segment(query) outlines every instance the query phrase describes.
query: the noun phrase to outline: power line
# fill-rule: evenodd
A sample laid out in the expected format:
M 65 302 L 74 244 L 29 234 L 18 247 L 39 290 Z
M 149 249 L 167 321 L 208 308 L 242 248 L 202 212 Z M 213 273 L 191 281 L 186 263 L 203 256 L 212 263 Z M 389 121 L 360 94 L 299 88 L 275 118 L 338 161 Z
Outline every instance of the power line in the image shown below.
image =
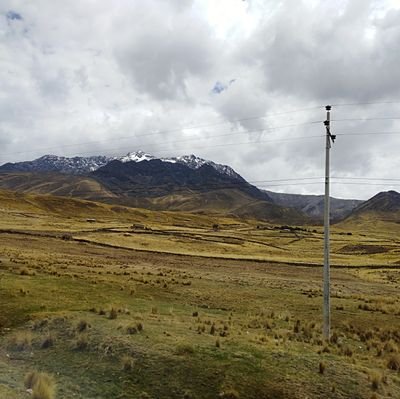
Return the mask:
M 242 145 L 257 144 L 261 144 L 275 142 L 280 142 L 301 140 L 317 138 L 324 137 L 321 135 L 314 135 L 312 136 L 308 136 L 290 137 L 264 140 L 260 140 L 244 142 L 231 143 L 217 144 L 201 146 L 191 147 L 191 151 L 194 150 L 211 148 L 233 146 Z M 148 145 L 144 144 L 140 146 L 145 149 L 157 146 L 163 144 L 163 145 L 170 144 L 179 144 L 179 143 L 188 141 L 190 140 L 180 140 L 162 143 L 152 144 Z M 102 155 L 113 154 L 117 151 L 126 150 L 126 146 L 124 147 L 119 147 L 103 151 Z M 91 151 L 87 151 L 83 152 L 76 152 L 72 154 L 65 154 L 68 156 L 73 156 L 91 154 Z M 170 149 L 157 149 L 157 153 L 164 152 L 170 152 Z M 199 140 L 199 138 L 194 138 L 189 141 Z M 178 150 L 184 150 L 184 148 L 175 148 Z M 2 154 L 1 156 L 6 154 Z
M 400 133 L 400 132 L 348 132 L 346 133 L 336 133 L 337 136 L 344 136 L 342 137 L 351 136 L 357 136 L 361 135 L 364 136 L 369 135 L 373 136 L 386 135 L 399 135 Z
M 383 102 L 368 102 L 350 103 L 340 103 L 330 105 L 333 107 L 357 106 L 366 105 L 381 105 L 396 104 L 400 104 L 400 101 L 385 101 Z
M 388 120 L 400 120 L 400 117 L 376 117 L 374 118 L 352 118 L 334 119 L 330 120 L 336 122 L 355 121 L 369 121 Z
M 82 142 L 74 144 L 68 144 L 60 146 L 56 146 L 43 148 L 37 150 L 16 152 L 7 154 L 5 155 L 14 155 L 16 154 L 37 152 L 43 150 L 49 150 L 67 147 L 78 146 L 103 142 L 107 142 L 120 140 L 134 138 L 139 138 L 165 134 L 187 130 L 199 129 L 203 128 L 212 127 L 228 124 L 233 124 L 247 121 L 265 119 L 271 118 L 277 116 L 286 115 L 291 113 L 304 112 L 304 111 L 320 109 L 323 106 L 314 106 L 312 107 L 302 108 L 285 111 L 274 113 L 270 113 L 266 115 L 242 118 L 229 121 L 217 122 L 209 124 L 204 124 L 184 126 L 178 128 L 163 130 L 161 131 L 144 133 L 139 135 L 116 137 L 112 139 L 96 140 L 86 142 Z M 309 122 L 304 123 L 274 127 L 272 128 L 266 128 L 262 130 L 270 130 L 305 125 Z M 323 121 L 314 121 L 313 123 L 319 123 Z M 0 154 L 1 156 L 5 154 Z
M 369 177 L 346 177 L 334 176 L 333 179 L 337 179 L 356 180 L 362 180 L 373 181 L 377 180 L 384 181 L 399 181 L 400 183 L 400 179 L 398 178 L 385 178 L 377 177 L 379 178 Z
M 206 140 L 223 137 L 236 135 L 243 134 L 256 133 L 260 133 L 282 129 L 317 124 L 321 123 L 323 121 L 320 120 L 316 121 L 312 121 L 295 124 L 284 125 L 247 131 L 235 132 L 231 132 L 218 135 L 213 135 L 209 137 L 200 137 Z M 58 149 L 66 147 L 81 146 L 87 144 L 91 144 L 95 143 L 117 141 L 122 138 L 113 138 L 113 139 L 93 141 L 92 142 L 80 143 L 65 145 L 54 147 L 41 148 L 34 150 L 0 154 L 1 157 L 18 154 L 27 153 L 31 153 L 40 152 L 47 149 Z M 176 140 L 172 141 L 150 144 L 150 146 L 155 146 L 171 144 L 175 144 L 183 142 L 197 141 L 201 138 L 197 137 L 192 137 L 192 138 Z M 129 136 L 122 139 L 132 139 L 150 136 L 154 134 L 148 135 Z M 88 154 L 92 151 L 86 151 L 84 152 L 74 153 L 74 155 L 79 155 Z M 111 149 L 102 153 L 109 153 L 118 150 L 123 148 L 118 148 Z M 280 141 L 284 139 L 282 139 L 275 139 Z M 122 149 L 127 149 L 125 147 Z
M 367 183 L 355 182 L 341 182 L 335 181 L 330 183 L 333 185 L 349 185 L 370 186 L 384 186 L 391 187 L 400 185 L 400 181 L 398 184 L 380 183 L 373 183 L 365 182 Z M 269 184 L 265 187 L 279 187 L 303 185 L 322 185 L 324 181 L 320 180 L 322 181 L 316 182 L 289 183 L 281 184 Z M 266 188 L 261 186 L 257 188 Z

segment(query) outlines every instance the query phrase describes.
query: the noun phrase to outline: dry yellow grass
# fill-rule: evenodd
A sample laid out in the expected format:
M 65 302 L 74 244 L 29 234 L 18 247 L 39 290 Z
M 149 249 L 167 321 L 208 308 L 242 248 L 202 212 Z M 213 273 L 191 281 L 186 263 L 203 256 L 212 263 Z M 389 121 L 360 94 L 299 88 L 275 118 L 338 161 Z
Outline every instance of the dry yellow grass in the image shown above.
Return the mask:
M 8 358 L 0 350 L 0 396 L 11 397 L 23 386 L 15 387 L 15 377 L 21 381 L 27 369 L 40 369 L 57 376 L 60 397 L 139 397 L 145 391 L 149 397 L 174 397 L 213 398 L 233 392 L 241 398 L 365 398 L 374 394 L 400 397 L 400 380 L 397 368 L 398 363 L 400 302 L 398 296 L 399 272 L 392 262 L 397 250 L 353 255 L 342 248 L 351 245 L 368 252 L 368 245 L 381 246 L 395 243 L 397 239 L 390 230 L 369 231 L 367 238 L 360 230 L 347 234 L 347 227 L 336 226 L 333 230 L 333 250 L 340 250 L 341 267 L 332 269 L 332 340 L 326 344 L 321 339 L 322 267 L 310 266 L 320 255 L 322 236 L 318 228 L 287 229 L 264 224 L 258 229 L 256 222 L 220 219 L 218 232 L 212 229 L 212 218 L 170 213 L 139 212 L 128 221 L 123 216 L 90 223 L 82 219 L 83 213 L 69 219 L 32 210 L 31 216 L 16 216 L 10 207 L 5 213 L 3 229 L 0 233 L 0 329 L 0 344 L 24 342 L 23 336 L 30 335 L 28 350 L 18 350 L 18 345 L 10 345 Z M 393 267 L 368 268 L 367 263 L 385 262 Z M 45 337 L 51 337 L 52 345 L 43 350 L 42 344 Z M 10 228 L 13 217 L 18 219 L 19 227 Z M 63 239 L 64 232 L 72 235 L 71 239 Z M 94 242 L 79 242 L 80 237 Z M 131 226 L 143 223 L 147 228 Z M 111 308 L 117 317 L 109 317 Z M 19 273 L 25 267 L 29 273 Z

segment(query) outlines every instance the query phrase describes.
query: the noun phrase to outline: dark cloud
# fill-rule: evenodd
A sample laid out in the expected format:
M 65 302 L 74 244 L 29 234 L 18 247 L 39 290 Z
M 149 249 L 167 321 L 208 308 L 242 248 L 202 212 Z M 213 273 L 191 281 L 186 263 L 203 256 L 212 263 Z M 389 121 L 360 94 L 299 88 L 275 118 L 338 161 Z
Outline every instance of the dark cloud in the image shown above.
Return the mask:
M 216 41 L 212 36 L 206 22 L 196 16 L 190 8 L 180 9 L 178 13 L 174 12 L 177 5 L 172 1 L 173 7 L 167 2 L 158 3 L 151 0 L 154 10 L 149 3 L 134 10 L 139 16 L 136 23 L 132 24 L 131 18 L 122 17 L 116 21 L 118 25 L 118 41 L 113 44 L 116 57 L 121 69 L 131 80 L 137 89 L 161 101 L 166 100 L 187 99 L 187 80 L 193 76 L 202 76 L 210 70 L 217 59 Z
M 325 2 L 320 2 L 314 7 L 303 1 L 286 1 L 271 19 L 261 26 L 250 40 L 253 51 L 252 56 L 259 60 L 266 76 L 267 88 L 274 91 L 292 94 L 313 100 L 340 99 L 367 101 L 388 98 L 398 94 L 400 87 L 400 53 L 397 48 L 400 38 L 400 10 L 387 12 L 384 16 L 379 18 L 374 11 L 375 2 L 368 0 L 348 1 L 345 7 L 333 9 L 327 6 Z
M 55 148 L 59 155 L 119 154 L 141 148 L 156 155 L 169 156 L 191 153 L 230 165 L 249 180 L 260 180 L 322 176 L 324 172 L 324 108 L 311 108 L 317 105 L 385 101 L 399 98 L 400 89 L 400 51 L 400 9 L 390 0 L 340 0 L 329 2 L 320 0 L 250 1 L 244 3 L 240 0 L 163 0 L 104 2 L 57 2 L 46 0 L 18 4 L 13 0 L 3 0 L 0 7 L 0 45 L 0 140 L 1 146 L 0 163 L 27 159 L 42 155 L 45 147 Z M 400 124 L 394 119 L 369 120 L 369 118 L 399 116 L 400 104 L 336 107 L 332 108 L 332 132 L 339 135 L 332 151 L 332 173 L 349 177 L 395 177 L 400 165 L 396 150 L 400 145 L 400 135 L 378 135 L 382 133 L 400 131 Z M 346 197 L 367 197 L 383 187 L 341 185 L 334 187 L 335 195 Z M 274 187 L 282 191 L 321 193 L 324 187 L 315 185 Z M 363 136 L 354 133 L 375 133 Z

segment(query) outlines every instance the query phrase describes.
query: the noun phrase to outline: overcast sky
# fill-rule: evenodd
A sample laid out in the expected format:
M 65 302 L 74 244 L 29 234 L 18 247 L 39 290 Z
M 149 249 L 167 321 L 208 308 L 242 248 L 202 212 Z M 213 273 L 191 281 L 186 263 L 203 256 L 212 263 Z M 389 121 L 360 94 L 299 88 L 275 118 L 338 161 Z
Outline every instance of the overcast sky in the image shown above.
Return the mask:
M 332 108 L 332 133 L 339 135 L 332 151 L 332 175 L 356 184 L 332 184 L 332 196 L 367 199 L 379 191 L 393 189 L 400 190 L 400 0 L 282 0 L 96 0 L 0 0 L 0 163 L 34 159 L 45 154 L 72 156 L 81 155 L 120 155 L 141 149 L 157 156 L 174 156 L 193 153 L 204 158 L 229 165 L 249 181 L 294 179 L 256 184 L 280 192 L 323 193 L 322 178 L 324 174 L 324 104 L 381 103 L 372 105 L 337 105 Z M 378 186 L 373 183 L 392 183 L 388 179 L 399 179 L 393 186 Z M 360 178 L 379 178 L 372 181 Z

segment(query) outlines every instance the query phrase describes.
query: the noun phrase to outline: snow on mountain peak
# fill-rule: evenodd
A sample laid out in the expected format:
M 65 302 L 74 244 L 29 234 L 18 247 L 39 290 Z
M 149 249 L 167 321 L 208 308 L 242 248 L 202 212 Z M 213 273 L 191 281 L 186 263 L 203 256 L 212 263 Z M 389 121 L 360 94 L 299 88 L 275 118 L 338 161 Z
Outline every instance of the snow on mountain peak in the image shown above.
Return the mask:
M 242 180 L 244 179 L 229 166 L 215 163 L 212 161 L 201 158 L 193 154 L 167 158 L 159 158 L 140 150 L 134 152 L 130 152 L 123 156 L 117 157 L 98 156 L 78 157 L 68 157 L 52 155 L 45 155 L 32 161 L 26 161 L 13 164 L 9 163 L 2 166 L 1 169 L 5 170 L 26 171 L 55 171 L 63 173 L 82 174 L 95 171 L 113 160 L 117 160 L 123 162 L 138 162 L 156 160 L 158 159 L 163 162 L 176 163 L 182 164 L 192 169 L 198 169 L 204 165 L 208 165 L 212 167 L 220 173 L 224 174 L 236 179 Z
M 130 152 L 126 155 L 118 158 L 115 159 L 117 159 L 124 163 L 132 161 L 136 162 L 140 162 L 145 160 L 150 161 L 148 160 L 157 159 L 153 155 L 146 153 L 140 150 L 135 152 Z

